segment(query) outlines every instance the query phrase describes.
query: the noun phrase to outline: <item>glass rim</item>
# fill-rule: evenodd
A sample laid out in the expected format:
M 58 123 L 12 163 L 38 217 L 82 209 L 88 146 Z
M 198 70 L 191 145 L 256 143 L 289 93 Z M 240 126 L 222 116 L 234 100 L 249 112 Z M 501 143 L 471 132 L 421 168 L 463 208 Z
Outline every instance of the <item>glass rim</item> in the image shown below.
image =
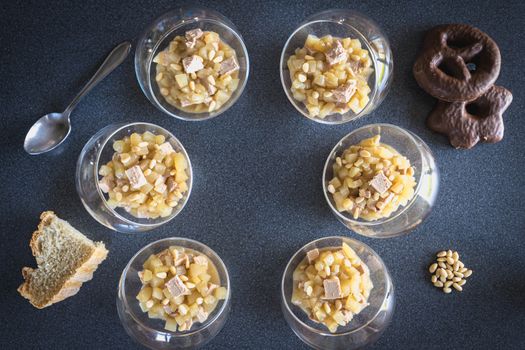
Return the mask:
M 413 205 L 422 187 L 422 181 L 423 173 L 422 169 L 419 169 L 419 176 L 413 196 L 406 205 L 399 209 L 392 215 L 386 218 L 382 218 L 374 221 L 356 220 L 351 217 L 344 215 L 335 208 L 331 201 L 327 190 L 326 179 L 328 168 L 333 162 L 331 159 L 339 149 L 341 145 L 347 138 L 356 133 L 363 130 L 376 127 L 385 128 L 391 128 L 401 132 L 408 139 L 409 139 L 418 151 L 419 157 L 422 164 L 425 158 L 421 148 L 417 146 L 417 139 L 420 139 L 415 134 L 405 129 L 395 125 L 387 123 L 376 123 L 366 125 L 351 131 L 340 139 L 331 150 L 324 164 L 322 180 L 323 193 L 330 208 L 338 218 L 351 223 L 367 227 L 380 225 L 394 220 L 401 215 Z M 377 236 L 372 236 L 376 238 L 388 238 L 389 236 L 385 237 Z
M 154 101 L 150 100 L 155 107 L 164 113 L 175 118 L 186 121 L 202 121 L 211 119 L 224 113 L 236 103 L 243 93 L 249 78 L 250 66 L 250 62 L 247 48 L 240 33 L 233 23 L 228 18 L 217 11 L 203 7 L 192 6 L 190 7 L 180 7 L 179 9 L 168 11 L 151 22 L 142 33 L 139 38 L 138 42 L 141 43 L 145 41 L 148 34 L 157 23 L 166 18 L 171 17 L 179 12 L 200 11 L 206 11 L 220 18 L 220 20 L 212 18 L 201 18 L 197 17 L 187 20 L 182 19 L 179 23 L 163 34 L 153 48 L 151 53 L 145 63 L 146 71 L 147 86 L 144 85 L 140 78 L 138 66 L 140 61 L 139 45 L 136 47 L 134 60 L 135 68 L 135 75 L 143 92 L 147 95 L 146 90 Z M 246 62 L 246 75 L 234 92 L 238 92 L 234 97 L 229 99 L 224 107 L 214 113 L 210 113 L 208 116 L 202 117 L 202 113 L 188 113 L 194 117 L 187 117 L 166 109 L 160 102 L 156 94 L 153 90 L 153 83 L 151 80 L 151 69 L 153 65 L 153 57 L 166 38 L 174 32 L 186 26 L 201 22 L 209 22 L 220 26 L 234 36 L 240 45 Z M 174 110 L 185 112 L 174 106 L 173 106 Z
M 212 249 L 208 246 L 198 241 L 192 239 L 181 237 L 168 237 L 150 243 L 140 249 L 128 262 L 123 270 L 120 278 L 117 299 L 121 299 L 124 306 L 124 312 L 130 315 L 134 322 L 144 329 L 155 333 L 180 338 L 186 337 L 201 333 L 201 332 L 209 327 L 226 311 L 231 298 L 231 290 L 229 273 L 227 268 L 220 256 Z M 131 310 L 126 295 L 124 292 L 126 287 L 125 280 L 131 266 L 131 265 L 142 252 L 158 244 L 175 240 L 179 240 L 185 243 L 191 243 L 205 249 L 209 250 L 210 254 L 205 253 L 200 250 L 199 252 L 209 257 L 210 255 L 217 259 L 218 263 L 217 269 L 223 271 L 225 275 L 225 281 L 227 292 L 227 296 L 224 300 L 220 308 L 213 317 L 208 318 L 200 327 L 193 330 L 172 332 L 164 329 L 162 330 L 157 329 L 145 324 L 140 320 L 136 316 Z
M 370 44 L 368 39 L 356 28 L 350 24 L 331 19 L 316 19 L 318 16 L 332 12 L 350 12 L 363 17 L 370 21 L 379 28 L 379 26 L 368 17 L 356 11 L 336 9 L 322 11 L 310 16 L 297 27 L 290 35 L 285 43 L 281 52 L 279 69 L 281 84 L 288 99 L 298 112 L 308 119 L 315 122 L 328 125 L 340 125 L 357 119 L 363 116 L 365 111 L 370 108 L 372 101 L 375 100 L 378 93 L 378 84 L 379 72 L 377 68 L 379 59 Z M 287 66 L 285 61 L 286 52 L 290 45 L 291 40 L 297 35 L 297 33 L 308 26 L 317 23 L 331 23 L 340 25 L 347 28 L 353 33 L 357 33 L 358 39 L 365 44 L 367 50 L 371 56 L 372 63 L 374 68 L 375 83 L 371 88 L 372 95 L 363 109 L 357 114 L 351 112 L 355 115 L 347 120 L 343 119 L 338 121 L 328 121 L 317 117 L 311 118 L 300 106 L 301 101 L 296 101 L 290 92 L 292 88 L 287 86 L 284 75 L 287 70 L 283 68 Z M 348 111 L 340 116 L 344 116 L 352 111 Z M 384 39 L 388 42 L 385 36 Z
M 193 172 L 190 159 L 182 143 L 168 130 L 155 124 L 146 122 L 133 122 L 131 123 L 121 123 L 111 124 L 105 127 L 117 126 L 117 128 L 106 137 L 97 152 L 95 162 L 94 170 L 95 186 L 105 208 L 113 215 L 120 220 L 127 224 L 135 225 L 141 227 L 149 227 L 153 228 L 166 223 L 170 221 L 180 213 L 186 205 L 189 199 L 193 185 Z M 107 200 L 99 185 L 99 173 L 98 175 L 101 154 L 107 147 L 109 142 L 114 135 L 125 128 L 139 125 L 143 125 L 152 127 L 161 130 L 169 135 L 181 149 L 180 150 L 188 163 L 189 175 L 188 177 L 189 183 L 187 195 L 180 208 L 164 219 L 154 223 L 141 223 L 125 217 L 107 204 Z
M 382 268 L 381 270 L 390 289 L 386 289 L 381 299 L 382 299 L 381 305 L 384 303 L 388 296 L 390 290 L 394 291 L 394 286 L 387 267 L 381 257 L 368 245 L 356 239 L 343 236 L 327 236 L 310 241 L 297 250 L 288 261 L 284 270 L 281 280 L 281 294 L 282 304 L 286 307 L 286 311 L 303 327 L 312 332 L 324 336 L 333 337 L 335 338 L 352 334 L 362 329 L 375 320 L 382 310 L 379 308 L 370 319 L 360 326 L 340 333 L 333 333 L 315 328 L 307 324 L 300 319 L 291 308 L 289 302 L 286 297 L 284 288 L 287 271 L 292 268 L 291 263 L 296 257 L 302 254 L 306 255 L 303 251 L 309 245 L 332 239 L 339 239 L 343 242 L 346 241 L 350 241 L 361 247 L 365 248 L 369 252 L 380 262 Z M 292 272 L 292 285 L 293 283 L 293 270 Z

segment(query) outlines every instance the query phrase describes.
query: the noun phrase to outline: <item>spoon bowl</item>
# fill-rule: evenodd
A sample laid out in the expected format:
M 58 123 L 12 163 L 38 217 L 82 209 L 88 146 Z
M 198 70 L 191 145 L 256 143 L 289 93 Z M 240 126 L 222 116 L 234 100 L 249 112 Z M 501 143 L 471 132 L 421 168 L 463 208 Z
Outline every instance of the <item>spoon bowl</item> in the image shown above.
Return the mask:
M 47 152 L 59 146 L 68 136 L 71 130 L 69 115 L 65 115 L 64 113 L 50 113 L 42 117 L 31 127 L 26 136 L 24 143 L 24 148 L 26 152 L 32 155 L 35 155 Z

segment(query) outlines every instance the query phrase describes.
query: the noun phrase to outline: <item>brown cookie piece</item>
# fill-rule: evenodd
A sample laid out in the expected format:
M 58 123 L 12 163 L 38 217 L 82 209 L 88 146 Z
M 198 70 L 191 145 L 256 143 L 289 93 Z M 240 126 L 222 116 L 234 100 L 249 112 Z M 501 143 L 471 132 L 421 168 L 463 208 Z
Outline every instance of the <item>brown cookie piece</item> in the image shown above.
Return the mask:
M 457 148 L 464 148 L 469 149 L 476 145 L 479 141 L 493 143 L 499 142 L 503 138 L 504 130 L 504 125 L 502 115 L 512 101 L 512 93 L 504 88 L 497 86 L 492 86 L 488 91 L 473 101 L 469 102 L 448 102 L 438 101 L 427 120 L 428 127 L 434 131 L 448 135 L 451 145 Z
M 463 24 L 451 24 L 437 26 L 429 31 L 424 41 L 424 47 L 413 67 L 413 74 L 420 87 L 435 98 L 449 102 L 458 102 L 474 100 L 490 88 L 499 76 L 501 61 L 501 57 L 499 49 L 495 42 L 487 35 L 477 28 Z

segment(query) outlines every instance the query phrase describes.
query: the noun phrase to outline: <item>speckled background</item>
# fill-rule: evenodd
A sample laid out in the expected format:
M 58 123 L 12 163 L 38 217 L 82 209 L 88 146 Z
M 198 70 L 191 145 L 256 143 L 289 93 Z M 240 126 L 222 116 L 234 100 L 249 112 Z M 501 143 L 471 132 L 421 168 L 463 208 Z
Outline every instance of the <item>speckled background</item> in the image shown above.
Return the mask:
M 218 251 L 231 271 L 233 297 L 232 312 L 224 329 L 206 348 L 211 349 L 305 349 L 283 319 L 279 304 L 279 281 L 286 262 L 300 246 L 318 237 L 343 234 L 366 242 L 381 255 L 390 270 L 396 287 L 397 304 L 392 324 L 373 349 L 525 349 L 525 220 L 524 209 L 525 133 L 523 90 L 523 57 L 525 53 L 523 26 L 525 7 L 522 1 L 433 1 L 429 2 L 395 1 L 245 1 L 140 1 L 91 1 L 87 2 L 3 1 L 0 5 L 0 111 L 1 245 L 0 349 L 123 349 L 140 348 L 125 334 L 117 316 L 115 301 L 119 274 L 132 255 L 147 243 L 169 236 L 186 236 L 203 242 Z M 253 64 L 247 88 L 237 104 L 219 118 L 201 123 L 182 122 L 163 115 L 147 101 L 136 83 L 132 56 L 81 102 L 72 116 L 73 130 L 66 144 L 53 154 L 32 157 L 24 153 L 22 146 L 25 132 L 40 115 L 64 108 L 115 44 L 135 37 L 155 18 L 173 7 L 192 4 L 208 6 L 227 15 L 238 27 L 243 36 Z M 385 240 L 362 239 L 342 226 L 328 209 L 320 187 L 322 166 L 332 146 L 345 134 L 364 124 L 385 121 L 412 130 L 429 144 L 434 153 L 442 175 L 439 197 L 429 219 L 408 236 Z M 302 118 L 285 98 L 279 79 L 278 62 L 282 46 L 293 29 L 307 16 L 327 8 L 353 8 L 370 16 L 381 25 L 391 41 L 395 64 L 395 76 L 392 88 L 384 103 L 369 117 L 341 126 L 324 126 Z M 170 129 L 184 144 L 194 165 L 195 182 L 189 203 L 180 215 L 167 225 L 141 236 L 120 235 L 101 226 L 85 211 L 74 189 L 75 162 L 84 143 L 103 126 L 117 121 L 149 121 Z M 514 92 L 514 101 L 505 115 L 505 139 L 497 145 L 481 145 L 468 152 L 451 149 L 446 138 L 426 129 L 425 118 L 435 101 L 416 86 L 410 70 L 425 31 L 434 25 L 448 22 L 465 22 L 479 27 L 491 35 L 500 46 L 503 63 L 498 83 Z M 20 268 L 35 264 L 27 243 L 43 210 L 52 210 L 92 238 L 104 241 L 111 254 L 76 296 L 44 310 L 36 310 L 15 291 L 22 280 Z M 462 294 L 445 295 L 430 285 L 426 268 L 437 250 L 451 247 L 459 250 L 465 263 L 475 271 Z

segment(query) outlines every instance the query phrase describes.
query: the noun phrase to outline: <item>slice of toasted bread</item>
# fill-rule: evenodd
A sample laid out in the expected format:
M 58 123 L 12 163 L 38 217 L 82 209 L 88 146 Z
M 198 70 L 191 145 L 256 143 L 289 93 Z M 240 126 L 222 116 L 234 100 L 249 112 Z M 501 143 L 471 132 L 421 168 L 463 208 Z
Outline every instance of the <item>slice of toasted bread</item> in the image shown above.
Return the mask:
M 37 270 L 25 266 L 22 271 L 25 281 L 18 289 L 19 293 L 30 301 L 32 305 L 40 309 L 74 295 L 78 292 L 83 282 L 91 280 L 93 273 L 101 262 L 106 258 L 108 252 L 102 242 L 93 242 L 86 237 L 67 222 L 59 218 L 52 211 L 46 211 L 41 214 L 38 230 L 33 233 L 30 246 L 38 266 Z

